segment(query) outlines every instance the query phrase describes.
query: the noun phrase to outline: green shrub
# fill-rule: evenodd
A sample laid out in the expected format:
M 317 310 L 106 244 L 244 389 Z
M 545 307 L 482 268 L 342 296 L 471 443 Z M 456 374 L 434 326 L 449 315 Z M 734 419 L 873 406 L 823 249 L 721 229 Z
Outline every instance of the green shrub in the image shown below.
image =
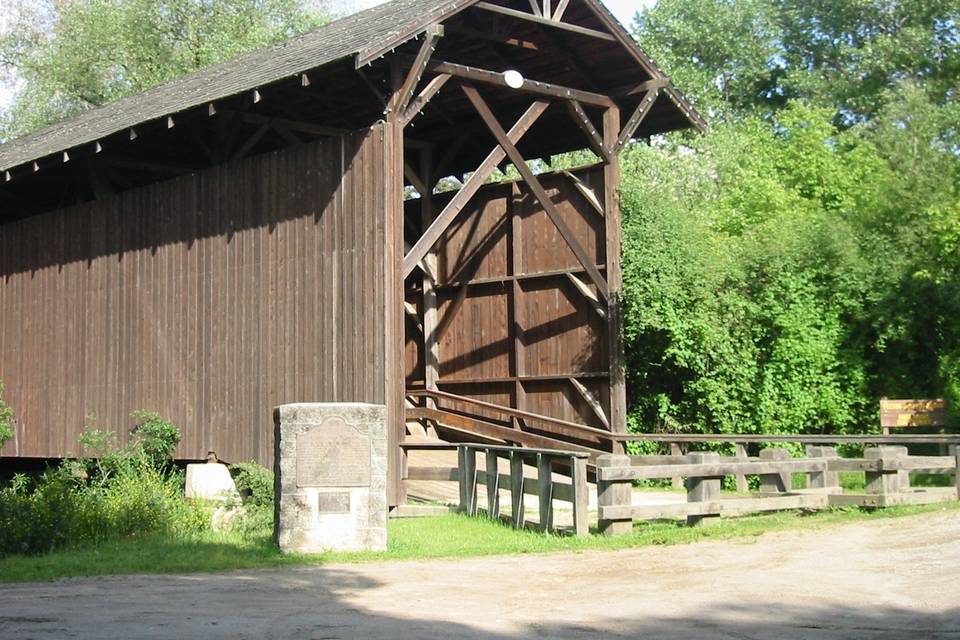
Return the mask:
M 239 463 L 231 466 L 231 472 L 238 490 L 241 495 L 246 506 L 272 507 L 274 502 L 274 472 L 256 463 L 251 461 L 246 463 Z
M 15 476 L 9 486 L 0 489 L 0 556 L 12 554 L 41 554 L 61 547 L 95 545 L 106 541 L 158 533 L 173 536 L 187 536 L 209 527 L 210 515 L 206 506 L 186 500 L 183 495 L 183 474 L 168 463 L 180 436 L 179 430 L 156 414 L 137 412 L 136 440 L 130 446 L 117 450 L 115 433 L 102 430 L 87 430 L 79 439 L 86 457 L 68 461 L 32 479 L 22 475 Z
M 143 411 L 135 411 L 130 415 L 137 420 L 137 424 L 131 432 L 135 437 L 136 446 L 139 446 L 143 453 L 156 465 L 169 463 L 172 459 L 181 437 L 179 429 L 174 425 L 155 412 Z
M 238 490 L 242 497 L 244 509 L 242 515 L 233 521 L 231 528 L 240 533 L 262 535 L 267 534 L 272 530 L 274 514 L 274 473 L 256 463 L 252 462 L 241 463 L 231 466 L 231 472 Z
M 0 381 L 0 449 L 13 437 L 12 423 L 13 413 L 13 409 L 8 406 L 3 399 L 4 385 Z

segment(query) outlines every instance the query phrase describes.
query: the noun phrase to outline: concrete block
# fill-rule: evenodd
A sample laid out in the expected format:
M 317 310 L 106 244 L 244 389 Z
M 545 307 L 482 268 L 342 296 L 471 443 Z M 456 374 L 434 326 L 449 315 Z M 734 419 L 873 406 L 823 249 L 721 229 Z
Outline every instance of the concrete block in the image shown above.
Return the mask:
M 200 464 L 188 464 L 186 470 L 185 494 L 186 498 L 210 500 L 222 502 L 234 501 L 239 503 L 240 497 L 234 482 L 226 465 L 218 463 L 202 463 Z

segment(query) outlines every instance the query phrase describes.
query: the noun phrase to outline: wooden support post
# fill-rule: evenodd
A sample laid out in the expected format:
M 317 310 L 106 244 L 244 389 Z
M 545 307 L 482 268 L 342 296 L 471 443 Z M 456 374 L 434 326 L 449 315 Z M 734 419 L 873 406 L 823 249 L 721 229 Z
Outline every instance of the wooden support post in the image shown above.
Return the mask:
M 438 272 L 437 252 L 431 251 L 424 256 L 425 267 L 422 281 L 423 295 L 423 336 L 425 388 L 429 390 L 437 390 L 439 378 L 438 299 L 435 279 Z M 431 147 L 420 150 L 420 177 L 424 188 L 421 194 L 421 218 L 422 228 L 427 229 L 434 219 L 433 192 L 434 178 L 432 174 L 433 166 L 433 155 Z M 432 398 L 428 398 L 427 403 L 428 408 L 436 408 L 436 403 Z
M 792 490 L 792 479 L 790 473 L 778 473 L 776 474 L 764 474 L 760 475 L 761 493 L 768 494 L 784 493 Z M 787 449 L 779 448 L 769 448 L 760 451 L 759 457 L 763 460 L 788 460 L 792 457 Z
M 468 445 L 461 445 L 458 449 L 458 465 L 459 497 L 460 501 L 459 510 L 471 516 L 476 515 L 477 507 L 477 481 L 476 458 L 476 450 Z
M 630 481 L 606 481 L 598 479 L 598 504 L 601 509 L 606 506 L 627 507 L 632 506 L 632 487 Z M 612 536 L 626 535 L 632 533 L 632 518 L 613 519 L 601 517 L 598 524 L 599 530 L 603 535 Z M 597 457 L 596 462 L 597 469 L 614 467 L 615 468 L 627 467 L 631 465 L 631 460 L 629 456 L 604 454 Z
M 623 321 L 620 297 L 622 285 L 621 256 L 621 215 L 619 199 L 620 177 L 619 159 L 615 155 L 604 164 L 604 188 L 603 203 L 605 211 L 605 251 L 608 292 L 607 303 L 607 346 L 610 387 L 610 407 L 608 413 L 611 432 L 618 433 L 627 433 L 625 370 L 623 332 Z M 604 111 L 603 126 L 604 145 L 609 149 L 614 147 L 619 136 L 621 115 L 618 108 L 612 107 Z M 625 449 L 621 442 L 613 445 L 614 453 L 623 453 Z
M 519 186 L 515 182 L 511 188 L 511 195 L 508 211 L 511 225 L 510 232 L 511 251 L 510 272 L 513 277 L 511 284 L 510 298 L 513 336 L 512 344 L 513 374 L 516 378 L 514 383 L 515 409 L 526 410 L 526 390 L 522 381 L 525 371 L 524 329 L 525 321 L 523 290 L 521 283 L 515 276 L 521 273 L 523 261 L 523 236 L 522 221 L 518 209 L 520 193 Z M 523 425 L 520 418 L 512 417 L 514 429 L 521 430 Z
M 524 505 L 524 474 L 523 455 L 513 450 L 510 454 L 510 472 L 511 482 L 510 486 L 511 496 L 511 521 L 514 528 L 523 528 L 525 522 Z
M 574 530 L 576 536 L 585 536 L 589 534 L 589 488 L 587 474 L 587 459 L 571 457 L 570 461 L 573 490 L 573 508 Z
M 676 477 L 671 478 L 671 486 L 676 489 L 680 489 L 684 488 L 684 483 L 683 478 L 679 476 L 674 476 Z M 682 450 L 680 444 L 676 443 L 670 443 L 670 450 L 672 456 L 683 456 Z
M 865 471 L 866 481 L 866 493 L 875 495 L 890 496 L 909 490 L 909 472 L 892 468 L 898 460 L 907 457 L 908 453 L 907 448 L 903 446 L 885 446 L 872 447 L 864 449 L 864 458 L 868 460 L 880 460 L 883 468 L 878 471 Z
M 393 93 L 390 112 L 383 127 L 384 135 L 384 197 L 385 201 L 383 286 L 384 290 L 385 389 L 388 437 L 388 503 L 392 506 L 404 504 L 406 500 L 401 474 L 403 465 L 400 445 L 406 438 L 405 380 L 404 347 L 405 343 L 404 276 L 401 270 L 404 246 L 404 179 L 403 174 L 404 158 L 403 127 L 398 123 L 396 108 L 402 77 L 396 64 L 390 68 Z
M 720 497 L 722 477 L 693 477 L 687 479 L 687 503 L 718 501 Z M 691 464 L 720 464 L 720 454 L 713 452 L 696 452 L 688 454 Z M 687 525 L 692 526 L 700 526 L 719 521 L 719 514 L 708 514 L 704 515 L 687 515 Z
M 549 455 L 538 454 L 537 458 L 538 480 L 539 514 L 539 527 L 542 532 L 550 532 L 553 528 L 553 490 L 552 467 L 552 459 Z
M 809 475 L 809 488 L 819 489 L 823 489 L 833 493 L 843 493 L 839 481 L 839 473 L 835 471 L 825 471 L 823 472 L 811 472 Z M 807 445 L 806 450 L 808 458 L 831 459 L 839 459 L 836 447 L 829 446 Z
M 735 476 L 736 480 L 736 489 L 738 493 L 749 493 L 749 485 L 745 474 L 740 473 Z M 741 458 L 747 458 L 748 456 L 747 448 L 745 444 L 740 442 L 735 443 L 736 451 L 736 457 Z
M 957 499 L 960 500 L 960 448 L 953 444 L 952 449 L 954 454 L 955 460 L 955 469 L 954 473 L 955 483 L 957 491 Z
M 491 519 L 498 520 L 500 516 L 499 481 L 498 458 L 498 453 L 493 450 L 486 450 L 485 467 L 487 480 L 486 484 L 488 515 Z

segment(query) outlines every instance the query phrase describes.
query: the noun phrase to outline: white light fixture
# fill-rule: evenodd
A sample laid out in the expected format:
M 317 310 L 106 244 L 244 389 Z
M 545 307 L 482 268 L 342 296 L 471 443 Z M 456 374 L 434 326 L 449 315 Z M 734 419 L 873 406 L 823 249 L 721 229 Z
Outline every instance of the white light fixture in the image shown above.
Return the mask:
M 519 71 L 513 70 L 507 70 L 503 75 L 504 80 L 508 87 L 515 89 L 520 89 L 524 84 L 525 80 L 523 76 Z

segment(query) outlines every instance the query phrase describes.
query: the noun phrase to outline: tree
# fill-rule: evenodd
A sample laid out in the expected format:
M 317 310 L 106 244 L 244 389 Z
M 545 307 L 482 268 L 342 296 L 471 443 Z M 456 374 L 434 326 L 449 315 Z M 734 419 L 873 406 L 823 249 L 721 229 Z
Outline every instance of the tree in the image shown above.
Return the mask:
M 15 0 L 5 28 L 0 34 L 0 64 L 8 76 L 14 75 L 23 83 L 0 126 L 0 137 L 13 137 L 236 56 L 240 54 L 295 35 L 323 23 L 323 15 L 304 9 L 300 0 Z
M 673 77 L 706 108 L 717 113 L 765 113 L 782 108 L 790 98 L 836 109 L 837 122 L 847 126 L 873 118 L 881 111 L 890 91 L 905 81 L 916 82 L 936 105 L 953 101 L 960 72 L 960 0 L 664 0 L 659 0 L 656 5 L 643 11 L 637 23 L 636 36 Z

